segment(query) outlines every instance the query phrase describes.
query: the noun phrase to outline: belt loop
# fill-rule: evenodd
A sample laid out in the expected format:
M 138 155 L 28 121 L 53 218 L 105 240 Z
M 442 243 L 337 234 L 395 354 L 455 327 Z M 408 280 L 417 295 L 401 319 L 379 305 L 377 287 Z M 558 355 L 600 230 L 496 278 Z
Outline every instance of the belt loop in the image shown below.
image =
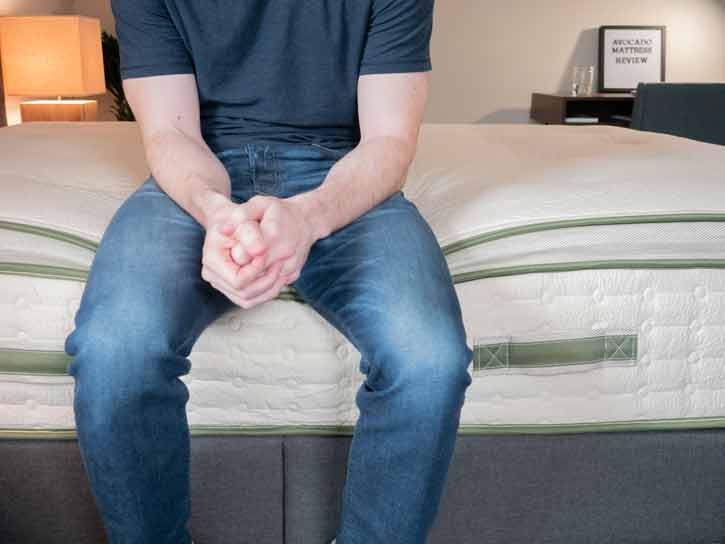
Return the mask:
M 264 163 L 265 169 L 270 170 L 275 166 L 274 161 L 275 157 L 274 150 L 269 146 L 271 145 L 266 145 L 264 149 Z
M 270 147 L 270 163 L 269 168 L 272 170 L 273 182 L 276 193 L 281 190 L 280 183 L 280 166 L 278 160 L 278 152 L 274 149 Z
M 253 144 L 246 143 L 245 146 L 247 152 L 249 163 L 249 171 L 251 180 L 254 185 L 256 178 L 256 158 L 255 154 L 256 152 L 254 148 Z

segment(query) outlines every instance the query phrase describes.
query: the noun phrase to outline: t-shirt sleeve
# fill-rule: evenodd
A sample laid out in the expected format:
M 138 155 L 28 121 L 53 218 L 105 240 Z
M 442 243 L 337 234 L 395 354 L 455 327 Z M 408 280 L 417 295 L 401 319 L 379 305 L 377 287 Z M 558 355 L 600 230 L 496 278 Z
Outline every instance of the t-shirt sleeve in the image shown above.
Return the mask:
M 172 20 L 163 0 L 112 0 L 111 5 L 115 20 L 120 56 L 120 69 L 122 79 L 159 75 L 194 73 L 193 61 L 183 40 Z
M 366 43 L 360 67 L 360 75 L 379 73 L 414 72 L 431 70 L 430 45 L 433 22 L 434 0 L 373 0 L 373 4 Z

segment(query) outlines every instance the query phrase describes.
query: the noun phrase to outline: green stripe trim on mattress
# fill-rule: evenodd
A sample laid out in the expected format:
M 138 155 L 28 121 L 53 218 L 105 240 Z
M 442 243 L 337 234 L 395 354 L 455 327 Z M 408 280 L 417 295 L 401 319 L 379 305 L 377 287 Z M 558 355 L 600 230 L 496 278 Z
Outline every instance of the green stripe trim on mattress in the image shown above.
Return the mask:
M 96 242 L 86 238 L 76 235 L 67 233 L 53 228 L 31 225 L 9 221 L 0 220 L 0 230 L 7 230 L 25 233 L 35 235 L 60 241 L 95 252 L 98 246 Z
M 28 277 L 36 277 L 48 279 L 54 279 L 85 282 L 87 279 L 89 271 L 86 269 L 35 264 L 8 262 L 0 262 L 0 275 L 14 275 Z M 293 289 L 295 288 L 283 288 L 276 298 L 282 300 L 291 300 L 304 303 L 304 299 Z
M 0 274 L 30 277 L 37 277 L 49 279 L 55 279 L 86 282 L 88 270 L 79 268 L 66 267 L 36 264 L 7 262 L 0 262 Z
M 497 240 L 509 237 L 537 232 L 578 227 L 616 225 L 691 222 L 725 222 L 725 213 L 688 213 L 684 214 L 663 214 L 601 217 L 551 221 L 505 228 L 477 235 L 442 246 L 443 253 L 446 255 Z
M 474 346 L 473 371 L 517 367 L 541 367 L 586 364 L 597 362 L 632 360 L 637 358 L 637 335 L 601 335 L 592 337 L 543 341 L 502 343 Z M 65 375 L 71 359 L 64 351 L 0 348 L 0 374 L 55 375 Z
M 725 417 L 712 417 L 708 418 L 692 418 L 580 423 L 573 424 L 507 425 L 487 425 L 463 424 L 459 426 L 458 435 L 478 435 L 482 436 L 501 435 L 545 435 L 614 432 L 638 432 L 719 429 L 725 428 Z M 190 425 L 190 432 L 193 437 L 214 436 L 246 436 L 293 435 L 352 436 L 354 429 L 353 425 L 292 425 L 228 426 L 200 426 Z M 77 440 L 76 430 L 67 428 L 61 429 L 4 428 L 0 430 L 0 439 L 57 440 Z
M 452 278 L 455 284 L 489 278 L 514 276 L 526 274 L 560 272 L 567 272 L 602 269 L 685 269 L 704 268 L 725 269 L 725 259 L 646 259 L 642 260 L 616 260 L 568 262 L 493 268 L 454 274 Z M 86 281 L 89 271 L 82 269 L 23 263 L 0 262 L 0 274 L 4 274 L 81 281 Z M 277 298 L 285 300 L 294 300 L 300 302 L 305 302 L 293 287 L 288 287 L 280 292 Z
M 12 374 L 35 375 L 54 376 L 67 374 L 67 367 L 73 359 L 63 351 L 53 350 L 32 350 L 5 348 L 0 348 L 0 374 Z
M 483 279 L 499 277 L 507 277 L 526 274 L 540 273 L 569 272 L 586 270 L 611 269 L 681 269 L 710 268 L 721 269 L 725 268 L 725 259 L 647 259 L 643 260 L 616 260 L 568 262 L 493 268 L 455 274 L 451 275 L 455 284 L 462 283 Z
M 473 371 L 513 368 L 533 368 L 574 365 L 583 365 L 601 362 L 637 360 L 637 335 L 601 335 L 592 337 L 538 341 L 497 343 L 482 345 L 474 345 Z

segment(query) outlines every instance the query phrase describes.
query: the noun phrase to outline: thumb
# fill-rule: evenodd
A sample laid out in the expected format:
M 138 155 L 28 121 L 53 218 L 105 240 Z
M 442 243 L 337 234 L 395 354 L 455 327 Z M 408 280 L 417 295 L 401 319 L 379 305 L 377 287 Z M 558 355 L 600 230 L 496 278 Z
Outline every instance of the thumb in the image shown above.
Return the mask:
M 243 220 L 254 220 L 258 221 L 262 219 L 272 200 L 255 196 L 238 206 L 243 213 Z
M 227 220 L 219 224 L 218 229 L 219 233 L 225 236 L 230 237 L 234 234 L 240 224 L 249 221 L 255 221 L 259 222 L 264 215 L 270 203 L 264 199 L 258 198 L 256 196 L 245 202 L 237 205 L 233 210 Z
M 235 229 L 236 228 L 234 224 L 230 222 L 226 222 L 218 225 L 218 229 L 219 233 L 225 236 L 230 236 L 234 233 Z

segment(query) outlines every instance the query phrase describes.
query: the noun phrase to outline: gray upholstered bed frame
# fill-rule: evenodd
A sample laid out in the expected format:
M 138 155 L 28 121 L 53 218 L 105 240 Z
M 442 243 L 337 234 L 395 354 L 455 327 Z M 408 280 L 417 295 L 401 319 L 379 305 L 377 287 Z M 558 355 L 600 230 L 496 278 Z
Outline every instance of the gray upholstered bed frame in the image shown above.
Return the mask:
M 547 435 L 459 435 L 444 497 L 429 544 L 600 543 L 725 543 L 725 432 L 720 429 Z M 340 512 L 340 495 L 344 481 L 350 436 L 278 436 L 192 437 L 192 518 L 190 526 L 197 544 L 327 544 L 335 534 Z M 96 544 L 104 542 L 103 531 L 90 494 L 75 440 L 0 440 L 0 542 L 6 544 Z

